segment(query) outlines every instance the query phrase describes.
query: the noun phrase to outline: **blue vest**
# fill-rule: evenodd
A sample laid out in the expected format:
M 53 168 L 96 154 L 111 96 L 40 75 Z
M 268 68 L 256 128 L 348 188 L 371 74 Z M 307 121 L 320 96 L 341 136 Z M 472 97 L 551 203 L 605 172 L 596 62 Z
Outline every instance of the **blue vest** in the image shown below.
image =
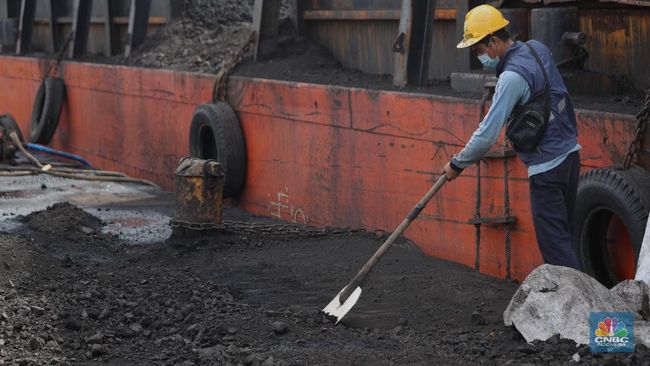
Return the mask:
M 550 85 L 551 103 L 551 113 L 547 129 L 540 143 L 536 152 L 528 153 L 518 153 L 521 160 L 528 166 L 544 163 L 552 160 L 570 151 L 577 143 L 577 127 L 575 114 L 567 89 L 555 64 L 551 53 L 547 47 L 537 40 L 531 40 L 526 43 L 533 47 L 539 56 L 547 72 Z M 508 49 L 498 65 L 496 71 L 497 78 L 504 71 L 512 71 L 522 76 L 528 84 L 531 94 L 531 99 L 544 92 L 544 76 L 537 63 L 527 46 L 520 42 L 517 42 Z

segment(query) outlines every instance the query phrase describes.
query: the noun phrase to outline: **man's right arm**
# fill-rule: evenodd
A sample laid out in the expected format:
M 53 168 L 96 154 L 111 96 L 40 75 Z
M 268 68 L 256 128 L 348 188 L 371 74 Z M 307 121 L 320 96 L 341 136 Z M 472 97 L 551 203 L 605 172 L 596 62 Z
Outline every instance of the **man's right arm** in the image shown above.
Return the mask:
M 504 71 L 500 76 L 497 83 L 495 92 L 489 112 L 479 126 L 461 152 L 454 156 L 450 163 L 451 167 L 455 170 L 459 172 L 481 160 L 497 140 L 505 123 L 517 104 L 521 101 L 527 101 L 530 96 L 528 84 L 522 76 L 514 72 L 508 71 Z

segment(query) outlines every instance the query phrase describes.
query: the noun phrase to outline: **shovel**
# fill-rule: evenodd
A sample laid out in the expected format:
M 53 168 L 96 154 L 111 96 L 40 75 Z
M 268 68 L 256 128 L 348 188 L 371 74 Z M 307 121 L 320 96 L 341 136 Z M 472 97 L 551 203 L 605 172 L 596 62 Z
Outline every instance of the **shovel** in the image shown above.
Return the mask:
M 447 180 L 446 176 L 444 173 L 411 211 L 398 227 L 382 245 L 351 281 L 322 311 L 329 316 L 336 318 L 336 324 L 349 312 L 359 299 L 362 291 L 360 287 L 363 280 L 395 241 L 420 213 Z

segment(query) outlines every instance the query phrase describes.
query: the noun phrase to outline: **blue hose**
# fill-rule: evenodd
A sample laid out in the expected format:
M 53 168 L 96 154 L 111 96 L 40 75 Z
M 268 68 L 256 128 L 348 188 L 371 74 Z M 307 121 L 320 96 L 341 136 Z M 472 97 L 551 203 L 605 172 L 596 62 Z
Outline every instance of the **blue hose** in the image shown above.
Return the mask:
M 82 157 L 78 155 L 65 152 L 58 150 L 53 149 L 39 144 L 27 143 L 25 145 L 27 149 L 65 158 L 76 161 L 82 164 L 86 167 L 93 169 L 90 163 Z

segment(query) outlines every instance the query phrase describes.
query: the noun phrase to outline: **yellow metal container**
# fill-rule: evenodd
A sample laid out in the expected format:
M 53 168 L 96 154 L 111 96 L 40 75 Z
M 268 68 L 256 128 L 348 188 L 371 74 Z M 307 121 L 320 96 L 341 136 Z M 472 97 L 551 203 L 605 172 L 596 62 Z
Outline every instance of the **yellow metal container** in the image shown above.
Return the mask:
M 225 176 L 223 166 L 214 160 L 205 160 L 196 158 L 186 157 L 181 159 L 175 173 L 176 187 L 176 201 L 177 211 L 173 223 L 177 226 L 193 229 L 211 229 L 220 227 L 222 222 L 222 200 Z

